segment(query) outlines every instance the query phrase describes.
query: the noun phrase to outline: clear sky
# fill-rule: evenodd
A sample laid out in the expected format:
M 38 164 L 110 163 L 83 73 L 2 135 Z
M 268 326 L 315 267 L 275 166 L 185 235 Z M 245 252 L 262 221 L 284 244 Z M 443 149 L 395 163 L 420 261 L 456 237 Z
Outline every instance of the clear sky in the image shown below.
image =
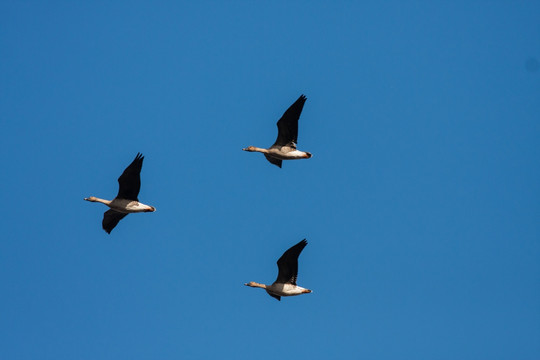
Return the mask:
M 540 359 L 540 20 L 539 1 L 396 1 L 243 1 L 98 1 L 94 2 L 4 1 L 0 3 L 0 98 L 1 222 L 0 261 L 0 359 Z M 128 215 L 109 236 L 100 228 L 105 205 L 84 202 L 89 195 L 112 199 L 118 191 L 117 178 L 139 151 L 145 155 L 140 201 L 158 208 L 155 213 Z M 282 170 L 268 163 L 261 154 L 240 151 L 245 145 L 270 146 L 276 138 L 276 121 L 302 92 L 308 99 L 300 119 L 298 147 L 315 155 L 309 160 L 285 162 Z M 315 292 L 276 301 L 262 290 L 243 286 L 248 280 L 271 284 L 277 276 L 276 262 L 283 252 L 305 237 L 309 243 L 300 256 L 298 284 Z

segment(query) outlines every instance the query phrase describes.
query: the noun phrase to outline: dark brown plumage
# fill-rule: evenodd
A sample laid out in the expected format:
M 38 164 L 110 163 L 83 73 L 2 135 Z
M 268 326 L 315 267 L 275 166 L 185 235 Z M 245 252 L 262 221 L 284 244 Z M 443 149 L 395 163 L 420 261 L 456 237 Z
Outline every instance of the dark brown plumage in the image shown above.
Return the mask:
M 290 248 L 281 256 L 277 262 L 279 273 L 278 271 L 278 276 L 275 282 L 280 283 L 296 285 L 298 270 L 298 258 L 300 254 L 304 248 L 307 244 L 307 240 L 304 239 L 298 243 Z
M 138 153 L 135 158 L 130 165 L 126 168 L 122 174 L 118 179 L 119 186 L 119 190 L 118 194 L 116 198 L 121 199 L 125 199 L 138 201 L 138 195 L 140 191 L 141 184 L 140 175 L 143 163 L 144 157 L 141 153 Z
M 102 228 L 109 234 L 124 217 L 128 215 L 127 213 L 123 213 L 110 209 L 104 213 L 104 216 L 102 222 Z

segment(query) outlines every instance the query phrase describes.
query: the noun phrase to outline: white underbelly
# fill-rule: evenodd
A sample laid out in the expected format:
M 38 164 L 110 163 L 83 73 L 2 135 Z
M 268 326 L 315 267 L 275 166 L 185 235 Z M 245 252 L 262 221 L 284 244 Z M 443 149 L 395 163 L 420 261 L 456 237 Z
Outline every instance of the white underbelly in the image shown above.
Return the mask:
M 132 213 L 143 212 L 148 211 L 149 206 L 141 203 L 137 201 L 124 199 L 114 199 L 109 206 L 112 209 L 122 213 Z
M 267 291 L 279 296 L 293 296 L 303 294 L 306 289 L 303 288 L 295 285 L 289 284 L 273 284 L 268 287 L 267 286 Z
M 306 158 L 307 154 L 305 152 L 297 150 L 295 150 L 286 154 L 286 156 L 290 158 L 297 159 Z
M 267 155 L 269 155 L 278 159 L 282 160 L 303 159 L 308 158 L 311 156 L 307 153 L 299 150 L 292 150 L 294 151 L 286 152 L 281 152 L 279 151 L 271 152 Z

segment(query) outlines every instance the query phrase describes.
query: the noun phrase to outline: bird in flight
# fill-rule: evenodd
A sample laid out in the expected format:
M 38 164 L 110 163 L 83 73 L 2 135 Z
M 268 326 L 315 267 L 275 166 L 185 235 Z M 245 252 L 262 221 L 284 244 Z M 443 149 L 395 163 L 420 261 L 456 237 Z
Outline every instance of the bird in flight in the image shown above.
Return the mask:
M 112 200 L 108 200 L 102 199 L 92 196 L 83 199 L 92 202 L 98 202 L 106 205 L 111 209 L 104 213 L 102 224 L 103 229 L 109 234 L 121 220 L 130 213 L 145 212 L 152 212 L 156 211 L 155 207 L 143 204 L 138 201 L 138 196 L 141 184 L 140 175 L 144 156 L 139 152 L 133 161 L 124 171 L 118 179 L 119 189 L 117 196 Z
M 267 285 L 254 282 L 253 281 L 245 284 L 244 285 L 252 287 L 257 287 L 265 289 L 268 294 L 280 301 L 282 296 L 294 296 L 312 292 L 312 290 L 297 286 L 298 260 L 299 255 L 307 244 L 306 238 L 284 252 L 277 262 L 278 268 L 278 276 L 275 282 L 271 285 Z
M 251 146 L 241 149 L 250 152 L 258 152 L 263 153 L 269 162 L 281 168 L 283 159 L 284 160 L 307 159 L 312 157 L 311 153 L 298 150 L 296 148 L 298 133 L 298 122 L 305 102 L 307 98 L 302 94 L 285 112 L 277 123 L 278 131 L 278 135 L 274 144 L 268 149 Z

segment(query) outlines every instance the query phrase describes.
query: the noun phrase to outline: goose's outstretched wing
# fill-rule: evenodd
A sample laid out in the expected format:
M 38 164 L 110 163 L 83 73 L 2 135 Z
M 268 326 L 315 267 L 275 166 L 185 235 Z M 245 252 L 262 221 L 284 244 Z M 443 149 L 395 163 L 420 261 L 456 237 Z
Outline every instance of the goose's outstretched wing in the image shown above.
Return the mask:
M 121 213 L 111 209 L 104 213 L 103 221 L 102 222 L 102 226 L 105 231 L 110 234 L 113 229 L 114 229 L 121 219 L 122 219 L 129 214 L 123 213 Z
M 302 94 L 285 112 L 282 116 L 277 123 L 278 131 L 278 135 L 276 140 L 272 147 L 281 147 L 287 145 L 296 148 L 297 139 L 298 135 L 298 124 L 299 118 L 303 108 L 305 102 L 307 98 Z
M 279 167 L 280 169 L 282 166 L 282 160 L 275 158 L 265 154 L 266 159 L 271 163 Z
M 136 157 L 130 165 L 126 168 L 122 174 L 118 179 L 119 185 L 119 190 L 117 198 L 132 200 L 138 201 L 138 195 L 140 190 L 141 182 L 140 178 L 140 174 L 142 167 L 144 156 L 139 152 Z
M 298 270 L 298 258 L 300 254 L 304 248 L 307 244 L 306 238 L 297 244 L 288 249 L 280 258 L 277 262 L 278 268 L 279 269 L 278 276 L 275 283 L 286 283 L 296 285 Z

